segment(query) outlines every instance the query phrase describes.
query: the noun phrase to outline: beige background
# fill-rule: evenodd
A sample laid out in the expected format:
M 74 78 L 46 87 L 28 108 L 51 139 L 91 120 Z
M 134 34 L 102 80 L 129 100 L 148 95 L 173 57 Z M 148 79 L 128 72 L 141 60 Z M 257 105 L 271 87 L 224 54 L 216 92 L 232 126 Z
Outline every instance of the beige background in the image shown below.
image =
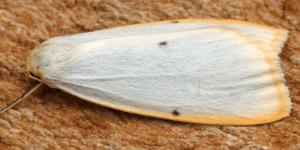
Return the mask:
M 24 101 L 3 114 L 0 118 L 0 149 L 144 149 L 220 149 L 224 150 L 231 149 L 300 149 L 300 40 L 300 2 L 296 0 L 194 0 L 187 1 L 182 0 L 66 0 L 0 0 L 0 108 L 4 107 L 20 96 L 26 90 L 36 83 L 25 75 L 25 62 L 28 52 L 45 40 L 55 36 L 72 34 L 132 24 L 174 19 L 193 18 L 237 19 L 280 28 L 284 28 L 290 31 L 289 38 L 280 55 L 282 66 L 293 103 L 293 108 L 290 116 L 274 123 L 255 126 L 218 126 L 184 123 L 134 115 L 92 104 L 56 89 L 52 89 L 44 85 Z

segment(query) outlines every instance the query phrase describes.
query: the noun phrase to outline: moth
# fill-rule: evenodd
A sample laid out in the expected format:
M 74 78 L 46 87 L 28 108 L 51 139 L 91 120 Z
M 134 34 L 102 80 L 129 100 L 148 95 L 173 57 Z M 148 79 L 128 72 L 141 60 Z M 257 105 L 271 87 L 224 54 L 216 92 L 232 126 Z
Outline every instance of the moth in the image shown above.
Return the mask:
M 1 113 L 16 104 L 30 94 L 42 84 L 57 88 L 82 99 L 103 106 L 131 113 L 177 121 L 207 124 L 230 125 L 252 125 L 273 122 L 288 116 L 291 110 L 291 102 L 280 63 L 279 54 L 288 36 L 288 31 L 242 21 L 230 20 L 188 19 L 184 20 L 176 20 L 126 26 L 79 34 L 55 37 L 46 41 L 29 53 L 26 64 L 26 70 L 29 76 L 39 82 L 39 83 L 10 105 L 3 109 Z

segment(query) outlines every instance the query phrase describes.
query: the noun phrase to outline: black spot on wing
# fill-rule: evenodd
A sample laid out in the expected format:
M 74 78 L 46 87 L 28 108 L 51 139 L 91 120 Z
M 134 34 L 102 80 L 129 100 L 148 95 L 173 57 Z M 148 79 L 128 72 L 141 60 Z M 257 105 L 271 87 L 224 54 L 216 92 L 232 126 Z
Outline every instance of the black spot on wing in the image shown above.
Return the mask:
M 179 21 L 173 21 L 170 23 L 179 23 Z
M 161 42 L 160 41 L 159 46 L 166 46 L 167 44 L 167 42 L 165 41 Z
M 172 111 L 172 115 L 175 116 L 180 116 L 180 115 L 179 111 L 175 109 L 175 110 Z

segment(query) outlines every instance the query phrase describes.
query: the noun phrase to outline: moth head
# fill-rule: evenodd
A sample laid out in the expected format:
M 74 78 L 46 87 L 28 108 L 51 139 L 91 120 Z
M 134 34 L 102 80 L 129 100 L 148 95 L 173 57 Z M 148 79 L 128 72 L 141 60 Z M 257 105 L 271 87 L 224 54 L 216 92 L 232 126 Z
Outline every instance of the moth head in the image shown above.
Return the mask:
M 72 45 L 68 43 L 69 42 L 63 39 L 65 38 L 59 37 L 55 37 L 57 38 L 52 38 L 44 42 L 38 47 L 31 51 L 30 51 L 26 61 L 26 72 L 28 76 L 36 80 L 44 83 L 50 86 L 52 85 L 48 82 L 47 82 L 51 75 L 56 72 L 56 73 L 59 72 L 61 66 L 65 66 L 62 63 L 69 59 L 70 56 L 68 52 Z
M 55 57 L 54 53 L 56 49 L 56 45 L 46 44 L 43 43 L 43 44 L 31 51 L 30 51 L 26 61 L 26 73 L 32 78 L 39 81 L 45 82 L 45 79 L 50 70 L 53 70 L 53 68 L 48 68 L 54 65 L 50 65 L 54 63 L 55 59 Z
M 26 72 L 28 76 L 32 78 L 41 82 L 44 78 L 44 74 L 43 74 L 40 69 L 40 65 L 41 61 L 40 63 L 39 49 L 37 48 L 33 49 L 35 50 L 30 51 L 28 57 L 27 55 L 26 66 Z

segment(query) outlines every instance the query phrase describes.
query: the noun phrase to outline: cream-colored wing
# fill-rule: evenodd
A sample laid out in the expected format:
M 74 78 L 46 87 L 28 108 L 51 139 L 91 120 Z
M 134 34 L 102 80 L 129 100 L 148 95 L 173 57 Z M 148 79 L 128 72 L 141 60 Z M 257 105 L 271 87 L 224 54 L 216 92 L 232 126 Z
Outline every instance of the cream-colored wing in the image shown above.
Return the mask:
M 85 43 L 63 52 L 46 50 L 57 46 L 55 42 L 44 46 L 44 52 L 32 54 L 32 66 L 38 68 L 44 82 L 88 101 L 112 108 L 128 112 L 149 116 L 179 121 L 210 124 L 233 125 L 246 125 L 267 123 L 278 120 L 289 115 L 291 104 L 287 88 L 284 84 L 283 74 L 279 65 L 279 56 L 264 47 L 261 42 L 256 42 L 257 38 L 239 31 L 227 28 L 213 27 L 179 32 L 161 33 L 109 38 Z M 78 37 L 73 43 L 89 37 Z M 284 36 L 276 48 L 286 40 Z
M 243 21 L 233 20 L 223 20 L 201 19 L 181 19 L 183 20 L 171 21 L 166 21 L 135 25 L 120 27 L 97 31 L 67 36 L 56 37 L 48 40 L 41 45 L 42 46 L 54 43 L 59 46 L 60 51 L 67 50 L 71 49 L 79 45 L 89 42 L 106 39 L 127 36 L 139 35 L 156 34 L 161 33 L 174 32 L 198 29 L 210 27 L 222 27 L 231 28 L 245 33 L 252 36 L 252 40 L 257 42 L 261 42 L 261 46 L 264 46 L 264 49 L 275 52 L 276 54 L 280 53 L 283 42 L 287 39 L 287 30 L 276 29 L 268 26 L 259 25 Z

